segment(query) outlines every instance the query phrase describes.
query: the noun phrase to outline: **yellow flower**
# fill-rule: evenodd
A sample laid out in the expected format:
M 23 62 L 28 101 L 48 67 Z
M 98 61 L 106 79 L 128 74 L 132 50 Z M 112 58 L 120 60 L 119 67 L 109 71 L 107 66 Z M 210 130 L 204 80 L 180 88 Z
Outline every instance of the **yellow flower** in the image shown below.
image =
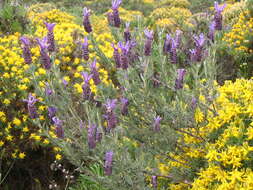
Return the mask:
M 17 125 L 15 126 L 20 126 L 21 124 L 21 120 L 19 120 L 19 119 L 15 117 L 13 120 L 13 124 Z
M 1 139 L 0 142 L 0 147 L 4 145 L 4 143 Z
M 20 159 L 24 159 L 26 155 L 23 151 L 22 153 L 19 153 L 19 157 Z
M 9 105 L 10 104 L 10 100 L 8 99 L 4 99 L 3 103 L 6 105 Z
M 59 154 L 56 154 L 55 158 L 57 159 L 55 160 L 61 160 L 62 158 L 63 157 Z

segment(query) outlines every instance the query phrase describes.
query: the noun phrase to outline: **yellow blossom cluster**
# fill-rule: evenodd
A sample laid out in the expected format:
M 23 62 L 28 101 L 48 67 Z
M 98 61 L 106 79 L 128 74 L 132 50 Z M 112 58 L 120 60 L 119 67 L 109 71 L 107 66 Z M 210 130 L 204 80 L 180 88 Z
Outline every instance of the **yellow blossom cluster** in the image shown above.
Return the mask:
M 221 189 L 225 190 L 238 189 L 252 189 L 252 182 L 253 170 L 252 166 L 253 156 L 253 103 L 252 99 L 253 95 L 253 77 L 251 80 L 237 79 L 234 83 L 230 81 L 226 81 L 225 84 L 217 89 L 219 96 L 217 97 L 207 113 L 203 113 L 198 106 L 195 112 L 195 118 L 196 122 L 199 126 L 198 128 L 190 129 L 186 133 L 182 133 L 182 138 L 179 139 L 180 143 L 185 145 L 180 148 L 184 150 L 179 154 L 172 154 L 170 155 L 172 159 L 169 163 L 169 168 L 167 168 L 167 173 L 172 167 L 177 168 L 181 171 L 195 171 L 192 175 L 194 178 L 186 179 L 180 183 L 171 184 L 170 189 L 190 189 L 194 190 L 205 189 Z
M 246 7 L 246 2 L 244 1 L 239 1 L 241 2 L 231 3 L 227 3 L 227 4 L 223 12 L 222 13 L 222 14 L 224 18 L 224 23 L 231 25 L 236 24 L 234 23 L 238 20 L 240 13 L 244 11 Z
M 250 15 L 249 11 L 247 10 L 240 14 L 238 21 L 234 24 L 230 32 L 226 33 L 223 39 L 226 43 L 227 41 L 228 46 L 234 48 L 235 51 L 238 51 L 243 53 L 252 54 L 253 52 L 252 44 L 253 32 L 252 34 L 253 26 L 253 19 Z
M 179 28 L 190 27 L 192 27 L 192 24 L 190 22 L 190 18 L 192 15 L 192 14 L 189 9 L 177 7 L 171 7 L 167 6 L 169 7 L 164 7 L 155 9 L 150 15 L 149 18 L 153 20 L 154 22 L 154 26 L 163 27 L 167 28 L 173 31 Z

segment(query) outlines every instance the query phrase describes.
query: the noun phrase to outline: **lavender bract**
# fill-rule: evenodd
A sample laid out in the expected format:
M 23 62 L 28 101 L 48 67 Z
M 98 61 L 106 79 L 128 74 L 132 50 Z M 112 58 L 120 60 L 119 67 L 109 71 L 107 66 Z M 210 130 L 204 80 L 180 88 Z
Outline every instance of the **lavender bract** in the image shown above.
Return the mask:
M 88 42 L 88 38 L 86 37 L 85 36 L 84 41 L 82 44 L 82 58 L 87 61 L 88 59 L 89 61 L 89 55 Z
M 215 22 L 211 22 L 210 26 L 209 27 L 208 38 L 213 42 L 214 42 L 215 34 Z
M 96 146 L 96 132 L 97 128 L 96 125 L 93 124 L 89 126 L 88 131 L 88 136 L 87 140 L 88 138 L 88 143 L 89 149 L 94 149 Z
M 107 15 L 107 20 L 110 26 L 114 26 L 114 20 L 113 13 L 112 12 L 108 12 Z
M 35 103 L 39 100 L 37 99 L 30 93 L 29 92 L 28 99 L 25 99 L 24 102 L 27 102 L 27 106 L 30 118 L 33 119 L 37 118 L 38 117 L 37 110 L 35 106 Z
M 128 54 L 130 49 L 130 45 L 129 41 L 124 44 L 121 42 L 118 43 L 119 48 L 121 49 L 120 60 L 120 64 L 122 69 L 127 69 L 129 66 L 129 54 Z
M 64 138 L 64 130 L 62 124 L 63 126 L 63 121 L 59 119 L 59 118 L 55 116 L 55 117 L 52 118 L 52 120 L 56 128 L 55 127 L 56 136 L 59 138 Z
M 112 169 L 113 155 L 113 151 L 109 151 L 107 152 L 106 152 L 105 156 L 105 160 L 104 171 L 106 176 L 108 176 L 112 175 Z
M 86 100 L 92 100 L 93 98 L 93 93 L 91 91 L 89 82 L 92 77 L 92 75 L 90 75 L 86 72 L 82 72 L 82 75 L 84 79 L 84 84 L 82 86 L 83 94 L 83 98 Z
M 186 70 L 184 69 L 177 69 L 177 77 L 175 83 L 175 89 L 178 89 L 176 90 L 181 89 L 183 88 L 183 83 L 184 77 L 186 73 Z
M 48 46 L 47 41 L 47 37 L 43 38 L 41 41 L 41 39 L 37 39 L 37 41 L 40 47 L 40 57 L 43 67 L 48 70 L 51 68 L 51 61 L 47 51 L 49 50 L 47 50 Z
M 123 115 L 127 115 L 128 114 L 128 110 L 129 100 L 128 99 L 123 97 L 122 99 L 121 97 L 121 105 L 122 103 L 121 108 L 121 114 Z
M 97 85 L 101 83 L 100 76 L 99 77 L 99 72 L 97 71 L 96 64 L 96 59 L 93 59 L 95 60 L 91 63 L 90 67 L 93 81 L 94 81 L 95 85 Z
M 48 107 L 47 111 L 48 109 L 48 116 L 51 121 L 53 121 L 52 118 L 56 116 L 57 108 L 52 106 Z
M 153 129 L 155 132 L 159 132 L 160 130 L 160 121 L 163 119 L 159 116 L 156 116 L 154 119 Z
M 112 13 L 113 20 L 114 22 L 114 26 L 116 27 L 120 27 L 121 23 L 121 18 L 120 20 L 118 9 L 122 1 L 120 0 L 112 0 L 112 6 L 111 8 L 113 12 Z
M 89 17 L 90 17 L 90 10 L 88 8 L 84 7 L 83 12 L 83 24 L 84 28 L 87 33 L 91 33 L 92 32 L 92 28 Z
M 116 66 L 116 68 L 120 68 L 121 67 L 120 58 L 120 54 L 118 48 L 119 47 L 116 47 L 113 43 L 112 46 L 114 50 L 113 55 Z
M 196 61 L 198 62 L 202 60 L 203 54 L 203 50 L 205 43 L 205 37 L 203 33 L 202 33 L 198 36 L 194 35 L 193 39 L 194 39 L 195 44 L 195 48 L 191 50 L 190 51 L 191 55 L 191 59 L 192 61 Z
M 215 29 L 218 30 L 222 30 L 222 18 L 223 20 L 222 16 L 222 12 L 226 6 L 226 4 L 220 5 L 215 1 L 214 3 L 215 11 L 214 19 L 215 25 Z
M 126 27 L 124 31 L 124 36 L 125 42 L 127 42 L 131 40 L 130 26 L 130 24 L 128 21 L 126 24 Z
M 55 51 L 55 46 L 54 33 L 53 31 L 56 24 L 54 23 L 46 23 L 45 21 L 45 24 L 47 28 L 48 31 L 47 36 L 47 40 L 49 41 L 47 41 L 49 45 L 48 47 L 48 51 L 51 52 Z
M 30 64 L 32 63 L 32 55 L 30 49 L 30 43 L 29 39 L 23 36 L 23 37 L 20 38 L 21 43 L 22 41 L 23 47 L 22 46 L 23 53 L 23 57 L 25 61 L 25 63 Z
M 147 28 L 146 30 L 145 28 L 144 33 L 146 37 L 146 39 L 144 47 L 144 55 L 146 56 L 150 56 L 151 54 L 152 47 L 153 35 L 153 31 L 150 30 L 150 32 Z

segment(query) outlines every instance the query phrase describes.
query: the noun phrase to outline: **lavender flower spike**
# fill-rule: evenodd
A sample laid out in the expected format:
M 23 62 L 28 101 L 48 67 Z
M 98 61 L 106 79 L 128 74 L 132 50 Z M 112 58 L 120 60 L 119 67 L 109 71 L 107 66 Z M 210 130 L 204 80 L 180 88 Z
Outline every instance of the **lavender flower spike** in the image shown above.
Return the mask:
M 84 6 L 83 13 L 83 25 L 86 32 L 88 33 L 92 32 L 92 28 L 89 17 L 90 17 L 90 10 L 85 7 Z
M 45 92 L 46 96 L 51 96 L 53 93 L 53 91 L 50 87 L 48 83 L 46 83 L 46 85 Z
M 129 41 L 125 43 L 125 45 L 121 42 L 118 43 L 118 45 L 121 49 L 121 53 L 122 52 L 120 56 L 120 64 L 122 69 L 127 69 L 129 66 L 129 55 L 128 55 L 130 48 L 130 43 Z
M 113 19 L 114 23 L 115 28 L 116 27 L 120 27 L 121 22 L 121 18 L 120 20 L 118 9 L 122 1 L 120 0 L 113 0 L 112 3 L 112 7 L 111 7 L 113 11 L 112 14 Z
M 150 30 L 150 32 L 147 28 L 146 30 L 145 28 L 144 33 L 146 37 L 146 40 L 144 48 L 144 55 L 146 56 L 150 56 L 151 54 L 152 45 L 153 37 L 153 31 Z
M 125 42 L 127 42 L 131 40 L 130 26 L 130 24 L 128 21 L 126 24 L 126 27 L 124 31 L 124 36 Z
M 210 26 L 209 27 L 208 38 L 212 41 L 210 42 L 214 42 L 215 34 L 215 22 L 211 22 Z
M 113 151 L 108 151 L 107 153 L 106 151 L 105 158 L 105 163 L 104 167 L 105 175 L 110 176 L 112 173 L 112 169 L 113 155 Z
M 106 109 L 106 112 L 113 112 L 116 107 L 117 99 L 108 99 L 105 105 Z
M 48 47 L 48 51 L 51 52 L 55 51 L 55 45 L 54 34 L 53 30 L 56 24 L 54 23 L 46 23 L 45 21 L 45 24 L 47 28 L 48 32 L 47 34 L 47 38 L 49 46 Z
M 101 81 L 99 76 L 99 72 L 97 71 L 96 64 L 96 59 L 93 59 L 95 60 L 91 63 L 90 67 L 93 80 L 96 86 L 97 85 L 101 83 Z
M 201 47 L 201 49 L 204 45 L 205 41 L 205 37 L 203 33 L 202 33 L 198 36 L 194 35 L 193 37 L 195 42 L 196 47 Z
M 153 130 L 156 132 L 159 132 L 160 130 L 160 121 L 163 119 L 159 116 L 158 116 L 154 118 Z
M 52 118 L 56 116 L 57 108 L 52 106 L 48 107 L 47 111 L 48 109 L 48 117 L 49 117 L 51 121 L 53 121 Z
M 175 82 L 175 89 L 182 89 L 183 87 L 183 80 L 186 73 L 186 70 L 184 69 L 177 69 L 177 75 L 178 75 Z
M 157 181 L 157 176 L 152 176 L 152 180 L 151 180 L 153 188 L 156 190 L 158 186 Z
M 166 34 L 166 38 L 164 42 L 163 51 L 164 55 L 168 55 L 166 54 L 171 51 L 171 41 L 172 39 L 170 35 L 168 34 Z
M 120 58 L 120 54 L 118 48 L 119 47 L 116 47 L 113 43 L 112 46 L 114 50 L 113 55 L 116 66 L 116 68 L 120 68 L 121 67 Z
M 82 86 L 83 93 L 83 97 L 85 100 L 89 100 L 93 99 L 93 93 L 91 91 L 89 82 L 92 77 L 92 75 L 90 75 L 86 72 L 82 72 L 82 75 L 84 79 L 84 84 Z
M 86 37 L 85 36 L 84 41 L 82 44 L 82 58 L 87 61 L 89 60 L 89 55 L 88 42 L 88 38 Z
M 191 54 L 191 59 L 194 61 L 201 61 L 203 52 L 203 48 L 205 43 L 205 38 L 203 33 L 202 33 L 198 36 L 195 35 L 194 38 L 193 36 L 196 48 L 194 50 L 190 50 Z
M 222 12 L 226 6 L 226 4 L 221 5 L 221 7 L 215 0 L 214 4 L 215 10 L 214 20 L 215 24 L 215 29 L 218 30 L 222 30 Z
M 88 131 L 88 136 L 87 140 L 88 138 L 88 143 L 89 149 L 94 149 L 96 146 L 96 132 L 97 128 L 96 125 L 93 124 L 89 126 Z
M 121 114 L 123 115 L 127 115 L 128 114 L 128 110 L 129 100 L 128 99 L 123 97 L 122 99 L 121 97 L 121 105 L 122 103 L 121 108 Z
M 43 38 L 42 40 L 38 39 L 37 40 L 38 43 L 40 47 L 40 57 L 43 67 L 48 70 L 51 68 L 51 61 L 49 56 L 47 52 L 48 45 L 47 42 L 47 37 Z
M 20 39 L 23 45 L 23 57 L 25 61 L 25 63 L 30 64 L 32 63 L 32 55 L 30 49 L 30 43 L 29 39 L 23 36 L 20 38 Z
M 172 64 L 176 64 L 177 62 L 177 47 L 176 40 L 174 39 L 171 40 L 171 45 L 170 56 L 171 62 Z
M 64 130 L 62 125 L 63 123 L 63 121 L 58 118 L 56 116 L 52 118 L 54 124 L 56 128 L 55 131 L 58 138 L 64 138 Z
M 28 99 L 26 99 L 23 101 L 28 103 L 27 104 L 29 115 L 32 119 L 34 119 L 38 117 L 37 111 L 35 105 L 35 103 L 39 100 L 37 99 L 30 93 L 29 92 Z

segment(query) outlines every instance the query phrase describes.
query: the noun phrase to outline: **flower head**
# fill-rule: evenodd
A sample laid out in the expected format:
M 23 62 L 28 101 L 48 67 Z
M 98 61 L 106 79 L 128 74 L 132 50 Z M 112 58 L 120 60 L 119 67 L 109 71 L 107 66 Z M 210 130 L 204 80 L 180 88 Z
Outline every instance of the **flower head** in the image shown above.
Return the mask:
M 122 0 L 112 0 L 112 8 L 111 6 L 112 10 L 118 9 L 120 5 L 122 2 Z
M 146 38 L 150 39 L 153 39 L 153 31 L 151 30 L 146 29 L 145 28 L 144 33 L 146 37 Z
M 56 24 L 54 23 L 46 23 L 45 21 L 45 24 L 47 28 L 48 31 L 53 32 L 53 30 Z
M 217 13 L 221 13 L 224 9 L 226 6 L 226 4 L 221 5 L 217 4 L 219 3 L 215 1 L 214 4 L 215 10 Z
M 106 151 L 105 158 L 105 163 L 104 167 L 105 175 L 110 176 L 112 173 L 112 169 L 113 155 L 113 151 L 108 151 L 107 153 Z
M 186 73 L 186 70 L 184 69 L 177 69 L 177 77 L 175 83 L 175 89 L 182 89 L 183 87 L 183 80 Z
M 112 112 L 116 107 L 117 99 L 108 99 L 106 102 L 105 106 L 106 108 L 107 113 L 108 112 Z

